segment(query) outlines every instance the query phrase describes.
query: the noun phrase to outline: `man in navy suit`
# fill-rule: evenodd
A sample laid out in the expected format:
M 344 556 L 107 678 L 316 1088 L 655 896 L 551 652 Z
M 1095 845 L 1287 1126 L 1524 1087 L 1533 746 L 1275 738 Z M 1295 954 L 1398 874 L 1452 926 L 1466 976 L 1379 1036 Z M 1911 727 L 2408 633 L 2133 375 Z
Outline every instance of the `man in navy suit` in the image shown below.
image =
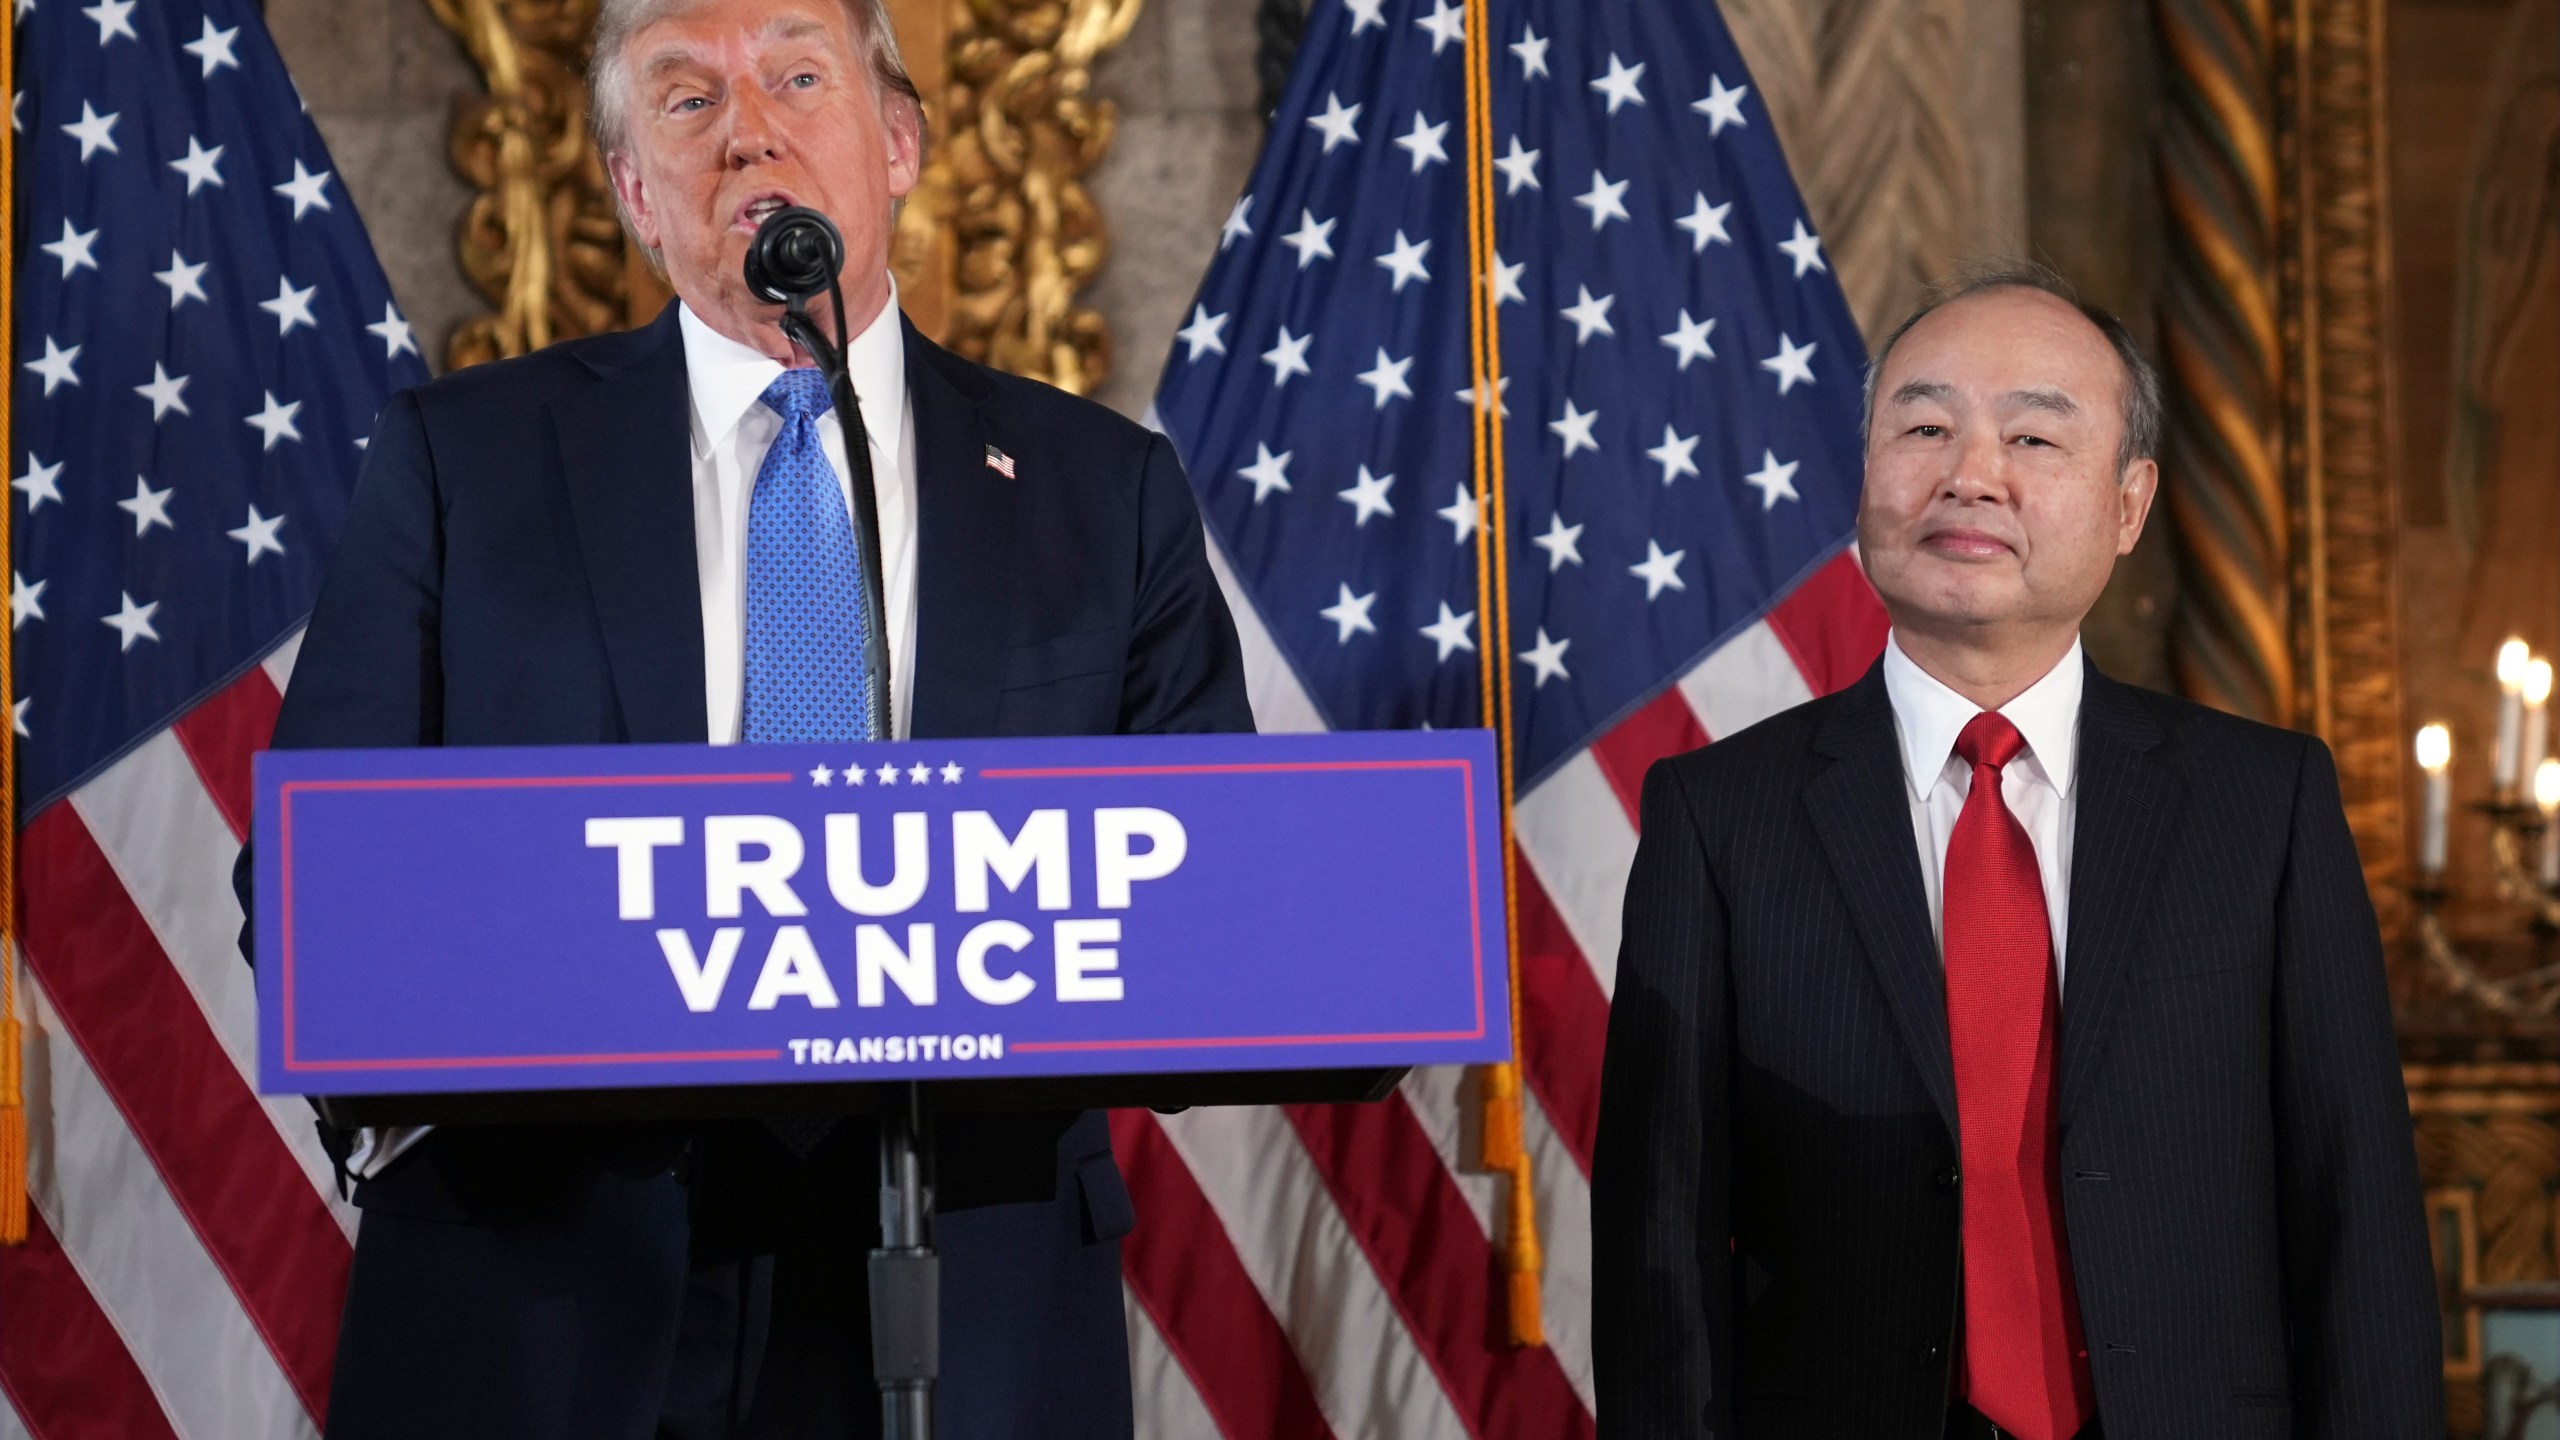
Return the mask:
M 923 121 L 880 0 L 605 0 L 593 75 L 597 134 L 631 233 L 662 262 L 678 301 L 654 324 L 467 371 L 394 398 L 383 412 L 276 731 L 278 748 L 752 741 L 781 735 L 775 717 L 829 722 L 853 657 L 816 637 L 844 634 L 851 463 L 867 458 L 878 492 L 882 602 L 897 737 L 1250 730 L 1237 646 L 1180 466 L 1166 442 L 1088 402 L 959 360 L 903 324 L 886 264 L 894 206 L 918 176 Z M 363 1216 L 330 1408 L 332 1440 L 390 1437 L 845 1437 L 877 1433 L 864 1280 L 878 1165 L 867 1121 L 816 1130 L 779 1123 L 461 1127 L 364 1134 L 352 1159 Z M 939 1430 L 954 1439 L 1125 1437 L 1132 1427 L 1118 1254 L 1133 1214 L 1100 1114 L 946 1117 L 939 1134 L 944 1346 Z M 784 203 L 821 209 L 845 234 L 845 345 L 860 421 L 846 425 L 740 273 L 760 220 Z

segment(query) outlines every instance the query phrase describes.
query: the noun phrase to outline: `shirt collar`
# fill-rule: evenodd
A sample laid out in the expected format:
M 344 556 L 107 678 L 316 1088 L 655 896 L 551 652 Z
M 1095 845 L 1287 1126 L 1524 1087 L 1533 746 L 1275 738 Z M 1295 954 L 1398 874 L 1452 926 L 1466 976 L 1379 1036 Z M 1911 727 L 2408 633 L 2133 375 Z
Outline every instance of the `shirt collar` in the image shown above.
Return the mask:
M 1915 802 L 1924 801 L 1946 771 L 1960 733 L 1981 709 L 1922 669 L 1900 648 L 1897 637 L 1889 635 L 1883 663 L 1885 681 L 1903 754 L 1906 781 Z M 2081 645 L 2076 638 L 2067 655 L 2033 685 L 1999 709 L 2026 741 L 2027 753 L 2059 795 L 2070 795 L 2076 760 L 2077 721 L 2086 676 Z
M 778 362 L 716 331 L 679 300 L 680 322 L 690 393 L 693 444 L 697 455 L 706 455 L 731 434 L 783 368 Z M 847 348 L 846 365 L 872 444 L 891 457 L 899 454 L 907 407 L 903 331 L 894 277 L 884 307 Z

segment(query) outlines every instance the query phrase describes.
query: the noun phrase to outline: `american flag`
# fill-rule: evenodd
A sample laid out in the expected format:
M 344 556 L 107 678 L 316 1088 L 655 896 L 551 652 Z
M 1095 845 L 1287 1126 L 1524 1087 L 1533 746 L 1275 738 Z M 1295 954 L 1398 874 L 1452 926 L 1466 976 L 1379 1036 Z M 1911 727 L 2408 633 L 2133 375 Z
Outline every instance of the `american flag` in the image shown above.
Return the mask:
M 1858 402 L 1864 348 L 1740 55 L 1714 7 L 1551 0 L 1316 0 L 1288 92 L 1162 376 L 1156 414 L 1188 463 L 1251 658 L 1257 715 L 1266 729 L 1474 726 L 1492 632 L 1477 601 L 1469 295 L 1467 27 L 1482 22 L 1494 236 L 1480 276 L 1498 307 L 1506 430 L 1510 669 L 1514 687 L 1518 928 L 1528 1147 L 1544 1253 L 1545 1347 L 1511 1348 L 1502 1339 L 1505 1183 L 1477 1171 L 1466 1076 L 1417 1071 L 1385 1105 L 1118 1116 L 1115 1133 L 1142 1217 L 1125 1257 L 1144 1434 L 1163 1436 L 1555 1437 L 1591 1431 L 1588 1194 L 1603 1037 L 1642 775 L 1649 764 L 1855 679 L 1882 647 L 1883 617 L 1849 550 L 1860 469 Z
M 427 373 L 330 158 L 249 0 L 17 0 L 14 385 L 8 426 L 17 712 L 32 1234 L 24 1248 L 0 1249 L 0 1437 L 286 1437 L 318 1434 L 354 1231 L 304 1102 L 254 1094 L 252 976 L 239 954 L 230 873 L 249 820 L 249 755 L 265 743 L 379 404 Z

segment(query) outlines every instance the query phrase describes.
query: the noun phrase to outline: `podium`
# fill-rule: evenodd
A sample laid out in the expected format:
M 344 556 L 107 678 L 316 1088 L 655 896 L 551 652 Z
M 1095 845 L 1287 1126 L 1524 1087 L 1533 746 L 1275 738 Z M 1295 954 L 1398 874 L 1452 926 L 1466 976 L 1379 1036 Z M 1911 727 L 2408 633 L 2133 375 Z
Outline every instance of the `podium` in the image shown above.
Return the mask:
M 1382 1098 L 1410 1066 L 1505 1061 L 1510 1034 L 1497 776 L 1487 731 L 1108 737 L 752 747 L 664 746 L 272 752 L 257 759 L 255 814 L 261 1090 L 309 1096 L 331 1122 L 349 1126 L 878 1114 L 883 1242 L 872 1258 L 873 1360 L 891 1436 L 929 1435 L 938 1328 L 929 1135 L 935 1112 L 1346 1101 Z

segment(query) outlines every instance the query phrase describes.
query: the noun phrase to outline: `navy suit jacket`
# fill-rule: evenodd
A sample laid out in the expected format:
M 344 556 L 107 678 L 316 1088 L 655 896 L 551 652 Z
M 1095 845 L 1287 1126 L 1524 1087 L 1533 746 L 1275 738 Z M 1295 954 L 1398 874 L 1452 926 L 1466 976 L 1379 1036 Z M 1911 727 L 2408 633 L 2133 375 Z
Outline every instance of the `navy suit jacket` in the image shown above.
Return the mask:
M 1939 1440 L 1945 1428 L 1961 1286 L 1957 1107 L 1941 962 L 1927 911 L 1895 722 L 1879 666 L 1857 684 L 1650 770 L 1607 1043 L 1593 1191 L 1595 1370 L 1603 1440 Z M 2443 1433 L 2438 1305 L 2378 934 L 2327 749 L 2318 741 L 2114 682 L 2090 667 L 2082 707 L 2058 1071 L 2059 1164 L 2069 1251 L 2106 1440 L 2402 1440 Z
M 278 748 L 704 742 L 707 731 L 684 352 L 673 306 L 654 324 L 468 370 L 393 398 L 379 419 L 348 521 L 305 638 L 273 742 Z M 678 1318 L 701 1261 L 835 1233 L 853 1260 L 874 1238 L 876 1163 L 850 1123 L 827 1146 L 826 1186 L 753 1154 L 752 1127 L 550 1126 L 440 1129 L 355 1192 L 364 1211 L 331 1408 L 332 1436 L 648 1437 L 659 1420 L 679 1345 Z M 918 579 L 912 732 L 917 738 L 1251 730 L 1238 649 L 1181 467 L 1165 440 L 1085 400 L 963 361 L 908 330 L 906 349 L 917 458 Z M 1129 1407 L 1117 1240 L 1134 1221 L 1100 1115 L 949 1117 L 941 1129 L 944 1360 L 940 1432 L 949 1437 L 1126 1435 Z M 850 1336 L 838 1363 L 867 1382 L 867 1356 Z M 1014 479 L 985 464 L 989 444 L 1016 457 Z

